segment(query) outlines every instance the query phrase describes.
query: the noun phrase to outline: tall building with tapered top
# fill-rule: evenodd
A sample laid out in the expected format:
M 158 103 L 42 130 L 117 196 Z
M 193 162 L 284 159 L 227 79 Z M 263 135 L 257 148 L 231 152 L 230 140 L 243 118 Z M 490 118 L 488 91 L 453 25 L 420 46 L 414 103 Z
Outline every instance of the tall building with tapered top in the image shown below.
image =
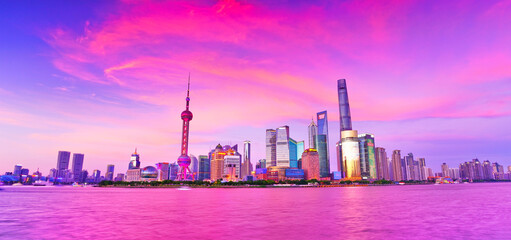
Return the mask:
M 182 133 L 181 150 L 181 154 L 177 161 L 180 168 L 178 175 L 178 180 L 187 180 L 191 176 L 193 179 L 193 174 L 190 170 L 189 166 L 191 162 L 191 158 L 188 155 L 189 126 L 190 122 L 193 118 L 193 115 L 191 111 L 189 111 L 189 105 L 190 99 L 189 95 L 190 83 L 190 75 L 188 81 L 188 87 L 186 101 L 186 108 L 181 114 L 181 118 L 183 121 Z
M 330 175 L 329 147 L 328 134 L 328 124 L 327 111 L 317 112 L 318 131 L 316 137 L 316 148 L 318 151 L 319 156 L 320 172 L 320 177 L 329 177 Z
M 314 119 L 311 120 L 313 121 L 309 124 L 308 129 L 308 144 L 309 148 L 317 149 L 316 148 L 316 140 L 317 130 L 317 126 L 314 121 Z
M 349 104 L 347 87 L 346 80 L 344 79 L 340 79 L 337 81 L 339 106 L 340 120 L 340 130 L 341 132 L 347 130 L 352 130 L 352 126 L 350 108 Z

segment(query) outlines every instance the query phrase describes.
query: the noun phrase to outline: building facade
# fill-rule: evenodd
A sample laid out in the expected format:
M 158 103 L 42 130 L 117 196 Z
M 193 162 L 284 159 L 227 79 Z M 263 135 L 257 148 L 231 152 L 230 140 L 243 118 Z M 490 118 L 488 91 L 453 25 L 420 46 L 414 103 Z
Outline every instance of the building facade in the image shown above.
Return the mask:
M 302 168 L 304 172 L 304 178 L 307 180 L 314 179 L 318 180 L 321 178 L 320 175 L 320 170 L 319 155 L 317 150 L 312 148 L 308 148 L 310 149 L 305 150 L 302 155 Z
M 342 132 L 341 144 L 342 158 L 342 163 L 344 172 L 343 174 L 346 179 L 353 180 L 361 180 L 360 155 L 358 137 L 358 132 L 355 130 L 347 130 Z
M 330 175 L 329 147 L 328 134 L 328 124 L 327 111 L 323 111 L 317 113 L 318 132 L 316 136 L 316 148 L 318 152 L 319 156 L 320 166 L 320 177 L 329 177 Z
M 370 134 L 358 134 L 359 142 L 360 159 L 361 171 L 361 177 L 364 179 L 377 179 L 376 163 L 375 156 L 375 148 L 374 135 Z

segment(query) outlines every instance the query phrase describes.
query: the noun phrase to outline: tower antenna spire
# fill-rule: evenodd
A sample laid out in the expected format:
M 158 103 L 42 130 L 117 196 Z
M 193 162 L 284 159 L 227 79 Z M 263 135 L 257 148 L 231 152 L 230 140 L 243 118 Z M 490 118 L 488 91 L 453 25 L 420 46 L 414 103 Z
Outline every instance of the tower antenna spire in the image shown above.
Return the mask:
M 190 83 L 190 71 L 189 73 L 188 84 L 187 97 L 189 97 Z

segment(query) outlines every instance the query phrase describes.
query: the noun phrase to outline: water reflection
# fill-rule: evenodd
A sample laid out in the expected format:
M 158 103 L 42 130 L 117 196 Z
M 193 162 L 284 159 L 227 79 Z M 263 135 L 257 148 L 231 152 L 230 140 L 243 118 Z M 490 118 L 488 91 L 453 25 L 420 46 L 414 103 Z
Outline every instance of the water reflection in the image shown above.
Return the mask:
M 197 189 L 182 192 L 175 189 L 133 189 L 46 187 L 5 187 L 0 193 L 0 239 L 92 239 L 171 239 L 180 238 L 203 239 L 425 239 L 437 238 L 468 239 L 502 239 L 511 237 L 510 219 L 511 203 L 507 200 L 511 194 L 511 184 L 503 183 L 488 184 L 369 187 L 343 188 Z

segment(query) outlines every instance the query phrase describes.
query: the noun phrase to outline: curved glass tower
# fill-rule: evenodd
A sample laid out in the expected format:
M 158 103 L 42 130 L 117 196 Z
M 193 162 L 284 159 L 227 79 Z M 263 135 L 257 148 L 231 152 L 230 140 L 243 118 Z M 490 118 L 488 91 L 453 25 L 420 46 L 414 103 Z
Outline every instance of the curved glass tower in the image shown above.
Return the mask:
M 345 79 L 339 79 L 338 82 L 338 98 L 339 102 L 340 124 L 340 130 L 341 132 L 347 130 L 352 130 L 352 124 L 350 110 L 348 96 L 346 81 Z

